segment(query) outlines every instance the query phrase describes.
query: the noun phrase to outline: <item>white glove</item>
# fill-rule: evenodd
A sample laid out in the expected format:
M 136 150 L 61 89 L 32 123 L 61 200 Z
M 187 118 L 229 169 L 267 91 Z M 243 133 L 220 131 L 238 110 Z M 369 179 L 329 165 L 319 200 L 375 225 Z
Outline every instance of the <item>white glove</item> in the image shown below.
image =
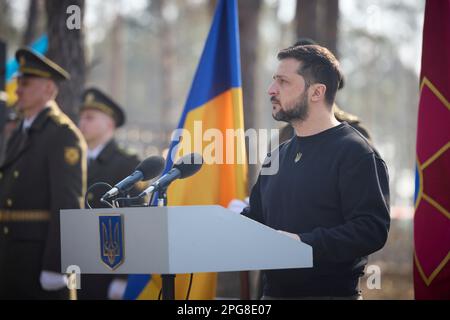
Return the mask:
M 41 272 L 40 279 L 40 283 L 42 288 L 47 291 L 56 291 L 64 288 L 67 287 L 68 281 L 68 277 L 65 275 L 58 273 L 45 270 Z
M 244 201 L 237 199 L 232 199 L 228 205 L 228 209 L 236 213 L 240 214 L 243 210 L 245 208 L 249 206 L 249 199 L 248 197 L 244 199 Z
M 114 279 L 110 284 L 108 290 L 108 299 L 113 300 L 122 300 L 127 286 L 127 281 L 122 279 Z

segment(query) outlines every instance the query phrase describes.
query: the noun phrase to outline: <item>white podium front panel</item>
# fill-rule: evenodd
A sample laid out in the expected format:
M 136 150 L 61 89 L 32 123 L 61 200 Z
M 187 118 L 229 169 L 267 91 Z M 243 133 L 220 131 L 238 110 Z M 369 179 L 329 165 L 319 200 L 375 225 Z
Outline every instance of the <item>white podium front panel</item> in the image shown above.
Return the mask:
M 61 210 L 61 219 L 62 272 L 69 266 L 78 266 L 82 273 L 105 274 L 137 274 L 164 273 L 169 274 L 199 272 L 218 272 L 248 270 L 301 268 L 312 267 L 312 247 L 292 239 L 266 226 L 219 206 L 184 206 L 163 208 L 153 207 L 81 210 Z M 122 225 L 117 228 L 118 217 L 113 222 L 113 226 L 107 224 L 109 217 L 119 215 Z

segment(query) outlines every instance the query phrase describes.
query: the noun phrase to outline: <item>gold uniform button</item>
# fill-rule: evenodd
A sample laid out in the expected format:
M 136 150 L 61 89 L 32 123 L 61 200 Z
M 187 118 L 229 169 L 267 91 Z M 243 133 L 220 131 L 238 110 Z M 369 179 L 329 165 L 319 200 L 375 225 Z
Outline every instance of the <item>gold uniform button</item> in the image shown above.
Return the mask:
M 18 172 L 17 170 L 13 172 L 13 175 L 16 180 L 19 176 L 19 170 Z
M 4 235 L 8 235 L 9 233 L 9 228 L 5 226 L 3 228 L 3 233 Z
M 8 199 L 6 200 L 6 204 L 8 207 L 12 207 L 13 203 L 12 199 Z

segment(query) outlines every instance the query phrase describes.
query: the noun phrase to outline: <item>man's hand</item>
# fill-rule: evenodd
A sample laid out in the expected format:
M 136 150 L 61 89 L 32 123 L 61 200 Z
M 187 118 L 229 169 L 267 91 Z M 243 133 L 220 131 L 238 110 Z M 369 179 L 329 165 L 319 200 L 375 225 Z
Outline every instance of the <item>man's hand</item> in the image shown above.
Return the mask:
M 228 205 L 228 209 L 238 214 L 240 214 L 243 210 L 245 208 L 249 206 L 249 199 L 248 197 L 243 201 L 239 199 L 232 199 Z
M 108 291 L 108 299 L 113 300 L 122 300 L 126 290 L 127 284 L 127 280 L 121 279 L 114 279 L 109 286 Z
M 301 241 L 301 240 L 298 234 L 289 233 L 281 230 L 277 230 L 278 232 L 287 236 L 295 240 L 300 241 Z

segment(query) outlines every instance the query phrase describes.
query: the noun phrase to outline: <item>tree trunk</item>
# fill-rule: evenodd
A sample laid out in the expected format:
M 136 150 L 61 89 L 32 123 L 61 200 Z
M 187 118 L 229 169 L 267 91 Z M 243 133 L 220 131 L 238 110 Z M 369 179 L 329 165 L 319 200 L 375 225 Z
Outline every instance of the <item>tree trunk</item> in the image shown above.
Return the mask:
M 160 43 L 159 48 L 160 73 L 161 85 L 160 91 L 162 104 L 160 110 L 160 131 L 162 134 L 163 139 L 160 140 L 160 150 L 166 148 L 169 142 L 170 132 L 167 124 L 170 123 L 170 115 L 174 105 L 174 79 L 176 59 L 176 44 L 174 30 L 172 23 L 175 23 L 166 20 L 163 14 L 163 11 L 168 1 L 162 0 L 152 2 L 155 13 L 158 18 L 158 30 Z
M 318 16 L 318 11 L 317 9 L 318 5 L 317 0 L 297 0 L 296 12 L 297 36 L 299 38 L 309 38 L 315 41 L 318 41 L 318 26 L 317 22 Z
M 20 33 L 18 29 L 13 22 L 14 18 L 13 9 L 11 8 L 12 4 L 12 1 L 6 1 L 2 0 L 4 1 L 0 1 L 0 39 L 3 39 L 5 42 L 7 38 L 9 42 L 13 42 L 18 37 L 20 37 Z
M 261 1 L 257 0 L 246 0 L 244 1 L 239 1 L 239 17 L 240 37 L 241 59 L 242 84 L 244 113 L 245 129 L 256 128 L 257 126 L 256 120 L 255 91 L 257 59 L 257 55 L 259 43 L 259 14 L 261 6 Z M 256 180 L 258 167 L 257 165 L 249 165 L 249 174 L 248 178 L 249 184 L 250 189 Z M 256 152 L 256 150 L 248 150 L 248 152 Z
M 258 56 L 257 56 L 259 44 L 259 16 L 261 5 L 261 0 L 247 0 L 238 2 L 240 38 L 242 83 L 243 99 L 244 125 L 246 129 L 257 129 L 257 109 L 255 103 L 255 94 L 256 72 Z M 240 272 L 240 299 L 250 299 L 250 276 L 249 272 Z M 249 194 L 257 178 L 259 166 L 256 164 L 248 164 L 248 186 Z M 257 152 L 257 150 L 250 150 L 248 145 L 246 145 L 247 155 L 251 152 Z
M 297 38 L 309 38 L 315 41 L 320 45 L 325 46 L 337 56 L 337 49 L 338 25 L 339 15 L 339 0 L 297 0 L 296 18 L 297 26 Z
M 27 22 L 26 27 L 23 38 L 23 45 L 26 46 L 30 45 L 35 38 L 36 35 L 37 25 L 39 17 L 39 12 L 40 0 L 29 0 L 29 4 L 27 16 Z
M 208 3 L 208 10 L 211 17 L 212 18 L 214 14 L 217 3 L 217 0 L 209 0 Z
M 83 26 L 83 21 L 85 4 L 85 0 L 46 0 L 47 23 L 47 27 L 49 42 L 49 47 L 47 56 L 58 64 L 70 73 L 71 79 L 60 84 L 57 102 L 65 113 L 71 118 L 76 121 L 78 117 L 78 111 L 81 95 L 84 88 L 85 80 L 85 62 Z M 66 12 L 67 8 L 72 5 L 76 5 L 80 8 L 81 18 L 80 16 L 81 24 L 79 29 L 69 29 L 66 23 L 70 15 Z
M 331 51 L 338 57 L 338 50 L 337 46 L 339 11 L 339 0 L 321 0 L 323 7 L 324 20 L 323 27 L 324 25 L 322 44 L 326 47 Z
M 125 71 L 126 64 L 124 63 L 123 50 L 122 50 L 124 41 L 123 40 L 123 22 L 124 18 L 119 13 L 116 17 L 112 27 L 111 44 L 111 59 L 109 60 L 110 66 L 109 68 L 110 76 L 108 87 L 109 92 L 111 93 L 116 101 L 124 101 L 123 88 L 124 83 Z

